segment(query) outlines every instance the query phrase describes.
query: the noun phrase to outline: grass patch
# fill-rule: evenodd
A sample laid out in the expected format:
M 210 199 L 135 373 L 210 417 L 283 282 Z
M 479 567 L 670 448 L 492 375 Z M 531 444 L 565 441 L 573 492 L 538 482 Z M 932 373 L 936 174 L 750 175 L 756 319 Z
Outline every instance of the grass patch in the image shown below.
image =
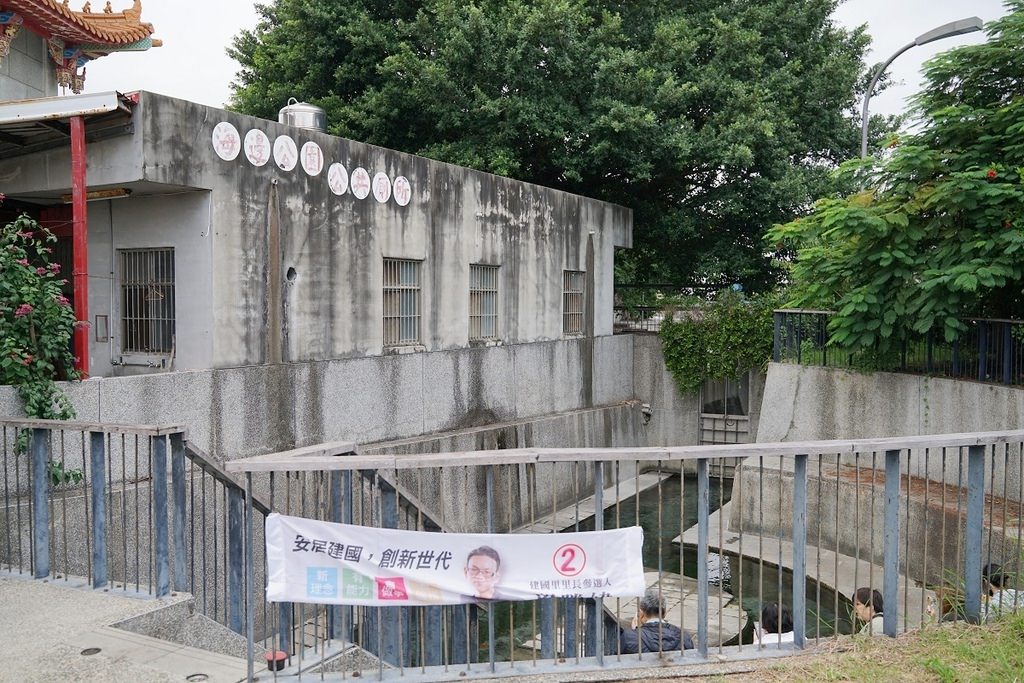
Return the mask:
M 1017 614 L 980 627 L 959 623 L 931 627 L 902 635 L 896 639 L 858 637 L 836 641 L 833 651 L 811 656 L 780 661 L 761 671 L 758 680 L 779 682 L 808 681 L 916 682 L 921 681 L 938 681 L 953 683 L 1000 681 L 1008 683 L 1024 681 L 1024 614 Z

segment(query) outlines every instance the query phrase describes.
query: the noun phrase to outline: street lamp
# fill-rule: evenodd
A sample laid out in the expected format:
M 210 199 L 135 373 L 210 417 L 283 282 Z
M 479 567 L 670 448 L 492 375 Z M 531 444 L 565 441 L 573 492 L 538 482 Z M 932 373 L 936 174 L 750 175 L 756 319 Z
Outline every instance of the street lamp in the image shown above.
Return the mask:
M 865 93 L 862 111 L 861 156 L 867 157 L 868 131 L 868 115 L 870 98 L 875 85 L 888 66 L 899 56 L 912 47 L 918 46 L 949 37 L 978 31 L 983 28 L 983 22 L 979 17 L 974 16 L 945 24 L 923 34 L 898 50 L 875 71 Z

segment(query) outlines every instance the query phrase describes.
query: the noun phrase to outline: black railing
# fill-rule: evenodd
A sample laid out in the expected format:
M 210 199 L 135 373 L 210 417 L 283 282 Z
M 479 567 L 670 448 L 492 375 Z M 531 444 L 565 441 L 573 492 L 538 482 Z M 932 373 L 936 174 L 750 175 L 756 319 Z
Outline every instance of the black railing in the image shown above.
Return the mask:
M 852 354 L 829 343 L 828 323 L 831 311 L 801 310 L 775 310 L 773 361 L 798 364 L 915 373 L 1019 386 L 1024 384 L 1024 321 L 992 319 L 965 319 L 967 330 L 958 338 L 950 342 L 933 333 L 914 335 L 889 354 L 863 352 Z

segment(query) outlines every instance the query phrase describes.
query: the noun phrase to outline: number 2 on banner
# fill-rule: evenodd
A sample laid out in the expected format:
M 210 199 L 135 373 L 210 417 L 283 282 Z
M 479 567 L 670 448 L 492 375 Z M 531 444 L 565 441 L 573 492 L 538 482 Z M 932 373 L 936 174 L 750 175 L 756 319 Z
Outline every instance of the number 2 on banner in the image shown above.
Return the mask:
M 582 547 L 576 544 L 566 544 L 559 547 L 555 552 L 553 559 L 553 563 L 555 568 L 558 573 L 564 576 L 576 576 L 582 572 L 586 564 L 586 554 Z

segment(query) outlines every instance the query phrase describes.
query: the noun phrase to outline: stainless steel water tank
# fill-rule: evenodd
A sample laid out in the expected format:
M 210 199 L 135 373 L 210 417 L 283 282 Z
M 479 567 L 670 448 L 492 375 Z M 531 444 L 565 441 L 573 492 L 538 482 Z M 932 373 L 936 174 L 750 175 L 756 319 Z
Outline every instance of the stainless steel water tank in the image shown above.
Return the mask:
M 299 102 L 293 97 L 288 99 L 288 104 L 279 111 L 279 122 L 300 128 L 325 132 L 326 128 L 326 112 L 322 108 L 303 102 Z

